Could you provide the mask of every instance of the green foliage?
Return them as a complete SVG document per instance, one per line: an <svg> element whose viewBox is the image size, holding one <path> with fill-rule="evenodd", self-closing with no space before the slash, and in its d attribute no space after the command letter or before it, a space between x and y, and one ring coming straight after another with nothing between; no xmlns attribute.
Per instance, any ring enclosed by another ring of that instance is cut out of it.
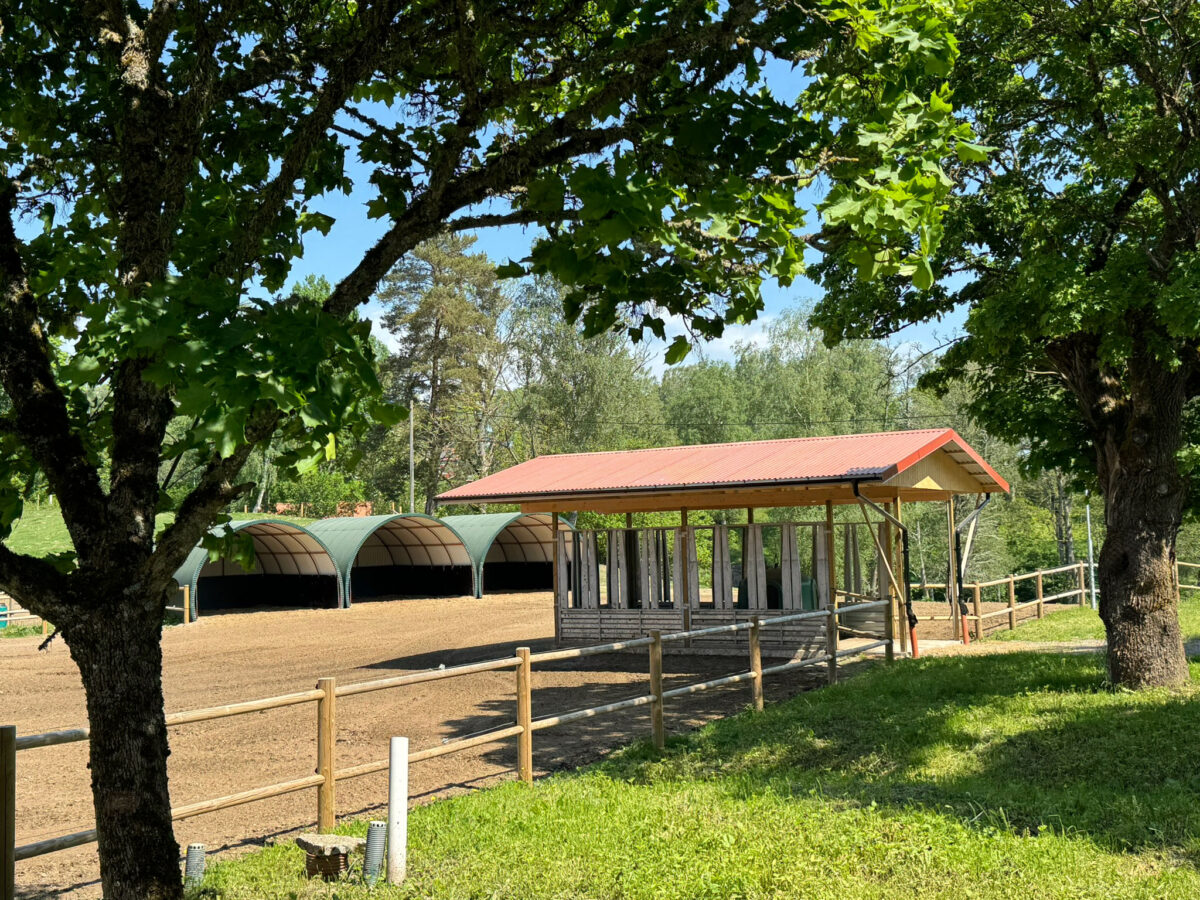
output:
<svg viewBox="0 0 1200 900"><path fill-rule="evenodd" d="M281 501L298 507L303 504L307 515L314 519L336 515L338 502L346 501L352 502L365 499L365 487L362 481L350 478L332 466L323 465L300 476L297 480L278 483L275 496Z"/></svg>
<svg viewBox="0 0 1200 900"><path fill-rule="evenodd" d="M1136 418L1169 396L1194 397L1193 367L1200 334L1197 284L1200 256L1182 221L1191 217L1200 152L1192 127L1197 115L1194 69L1186 62L1200 33L1200 18L1191 4L1178 4L1149 15L1138 2L1097 6L1057 0L1034 8L987 0L967 8L955 29L963 51L949 79L956 105L994 152L964 147L944 221L945 236L933 258L936 270L961 275L935 284L903 283L893 277L866 284L853 275L858 262L848 253L832 254L819 268L828 293L817 309L817 321L833 336L884 335L910 322L929 321L965 304L969 310L965 336L951 347L925 383L938 390L950 390L951 379L963 379L971 388L970 412L997 437L1028 447L1027 467L1065 471L1085 484L1104 483L1120 469L1102 455L1099 474L1096 447L1116 448L1143 425L1160 434L1175 428L1180 412L1170 412L1171 429ZM1189 473L1199 432L1192 413L1185 413L1182 468Z"/></svg>
<svg viewBox="0 0 1200 900"><path fill-rule="evenodd" d="M1093 656L1006 654L988 657L928 659L869 671L857 678L671 739L663 756L642 743L580 773L554 776L529 787L516 783L417 808L410 813L408 881L400 887L339 884L338 897L720 898L816 897L895 898L930 896L1056 900L1191 897L1200 887L1193 859L1200 846L1200 784L1194 734L1200 723L1197 687L1134 694L1101 690L1104 672ZM212 866L200 895L231 900L316 896L327 889L303 881L303 853L283 841L273 848ZM361 836L365 821L345 828Z"/></svg>

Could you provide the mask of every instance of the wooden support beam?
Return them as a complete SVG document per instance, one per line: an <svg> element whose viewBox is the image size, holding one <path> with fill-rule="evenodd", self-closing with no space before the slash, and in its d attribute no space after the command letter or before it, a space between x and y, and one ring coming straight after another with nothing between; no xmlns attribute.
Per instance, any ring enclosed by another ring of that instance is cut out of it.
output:
<svg viewBox="0 0 1200 900"><path fill-rule="evenodd" d="M907 603L909 587L903 551L903 532L898 528L894 536L895 542L893 548L895 563L894 570L898 573L900 585L900 592L897 598L898 624L900 631L899 637L901 653L906 656L910 653L910 633L907 612ZM897 499L892 505L892 513L903 526L901 501Z"/></svg>
<svg viewBox="0 0 1200 900"><path fill-rule="evenodd" d="M951 612L954 638L961 641L964 636L963 630L964 626L961 615L958 592L958 563L955 538L955 514L953 497L947 500L948 567L947 597L951 607Z"/></svg>
<svg viewBox="0 0 1200 900"><path fill-rule="evenodd" d="M551 509L552 548L552 602L554 609L554 647L560 646L562 638L562 614L561 601L559 595L559 579L560 557L559 524L557 511Z"/></svg>
<svg viewBox="0 0 1200 900"><path fill-rule="evenodd" d="M834 526L834 510L832 502L825 502L825 530L827 578L829 595L827 599L828 606L836 609L838 605L837 588L837 571L835 555ZM848 564L848 559L843 562ZM836 623L836 617L832 620Z"/></svg>

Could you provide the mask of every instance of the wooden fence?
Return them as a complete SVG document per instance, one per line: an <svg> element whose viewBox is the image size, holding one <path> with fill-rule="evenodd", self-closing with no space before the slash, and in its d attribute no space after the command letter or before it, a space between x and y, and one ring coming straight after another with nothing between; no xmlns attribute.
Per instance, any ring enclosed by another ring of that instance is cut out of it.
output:
<svg viewBox="0 0 1200 900"><path fill-rule="evenodd" d="M1036 609L1036 616L1026 617L1024 621L1042 619L1045 615L1045 604L1070 600L1084 606L1088 601L1086 562L1079 563L1031 572L988 581L964 583L960 600L971 610L958 616L953 613L943 616L918 616L919 621L952 621L955 637L960 637L970 626L975 640L981 640L986 631L1004 627L1004 619L1009 630L1014 630L1021 622L1017 613L1027 609ZM984 589L1006 586L1007 608L988 612L982 610ZM1045 582L1048 577L1074 575L1074 586L1067 590L1046 594ZM1020 603L1016 601L1016 585L1028 581L1034 582L1034 599ZM909 590L927 592L936 590L945 591L948 586L943 583L912 583ZM989 630L987 623L993 619L1002 619L1001 624Z"/></svg>
<svg viewBox="0 0 1200 900"><path fill-rule="evenodd" d="M23 608L10 595L0 591L0 605L7 608L0 613L0 622L6 625L27 622L31 623L40 622L43 635L47 635L53 627L49 622ZM177 605L169 605L164 608L166 612L180 615L184 625L191 622L190 594L190 586L180 586L177 593L178 599Z"/></svg>
<svg viewBox="0 0 1200 900"><path fill-rule="evenodd" d="M336 825L336 783L386 770L388 758L339 769L336 764L337 698L499 670L515 670L517 723L416 751L408 757L414 763L510 738L518 737L517 770L521 780L532 782L533 735L538 731L635 707L650 706L652 739L657 747L664 747L663 709L665 701L722 686L748 683L754 707L762 709L764 677L824 664L829 683L837 681L838 659L882 647L889 662L894 658L890 617L885 616L884 635L861 635L866 641L843 649L839 645L838 617L887 606L889 601L877 601L667 634L653 632L648 636L600 645L535 653L519 647L512 656L449 668L426 671L339 686L334 678L321 678L313 690L166 715L168 728L309 703L317 705L316 748L317 764L315 773L171 809L175 821L308 789L317 788L317 826L324 833ZM641 648L648 650L648 692L608 704L533 718L532 669L534 665ZM14 727L0 728L0 861L11 883L13 863L95 842L95 828L15 846L15 766L18 752L88 740L88 727L18 736ZM744 631L748 633L749 668L742 673L663 690L662 654L663 644ZM806 619L820 620L825 632L824 653L768 667L763 666L759 640L762 630Z"/></svg>
<svg viewBox="0 0 1200 900"><path fill-rule="evenodd" d="M42 633L47 635L50 625L40 617L24 609L8 594L0 591L0 606L4 606L5 610L0 613L0 623L7 625L27 623L41 623Z"/></svg>

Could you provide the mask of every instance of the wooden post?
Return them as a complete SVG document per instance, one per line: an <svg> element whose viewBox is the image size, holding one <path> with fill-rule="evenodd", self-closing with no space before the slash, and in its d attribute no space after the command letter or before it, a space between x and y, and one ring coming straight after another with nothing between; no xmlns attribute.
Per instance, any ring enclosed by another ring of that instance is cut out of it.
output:
<svg viewBox="0 0 1200 900"><path fill-rule="evenodd" d="M885 617L884 638L886 642L885 649L885 661L890 664L894 662L895 648L895 630L896 620L892 614L893 610L890 604L885 611L887 613Z"/></svg>
<svg viewBox="0 0 1200 900"><path fill-rule="evenodd" d="M2 726L0 730L0 900L12 900L15 894L15 835L16 807L15 802L16 780L16 726Z"/></svg>
<svg viewBox="0 0 1200 900"><path fill-rule="evenodd" d="M1009 611L1008 615L1010 631L1015 630L1016 626L1015 593L1015 580L1014 576L1010 574L1007 585L1008 591L1008 605Z"/></svg>
<svg viewBox="0 0 1200 900"><path fill-rule="evenodd" d="M182 587L183 593L183 613L182 618L183 624L189 624L191 621L191 589L189 584Z"/></svg>
<svg viewBox="0 0 1200 900"><path fill-rule="evenodd" d="M665 735L663 715L662 643L660 631L651 631L650 635L652 642L649 647L649 663L650 691L655 698L651 703L652 736L655 747L660 750L665 747Z"/></svg>
<svg viewBox="0 0 1200 900"><path fill-rule="evenodd" d="M317 716L317 771L325 780L318 787L318 805L317 824L319 833L330 833L336 825L335 786L336 708L336 679L331 677L318 679L317 688L325 693L318 701Z"/></svg>
<svg viewBox="0 0 1200 900"><path fill-rule="evenodd" d="M889 561L896 576L896 582L899 586L899 594L896 601L897 611L897 623L900 629L899 637L901 653L906 657L909 653L909 630L907 616L906 592L907 588L907 574L905 570L903 552L903 533L898 527L894 536L894 542L890 550L892 555ZM898 496L892 505L892 511L897 520L901 522L901 504Z"/></svg>
<svg viewBox="0 0 1200 900"><path fill-rule="evenodd" d="M1086 605L1086 586L1085 565L1082 561L1077 564L1077 571L1079 602L1080 606Z"/></svg>
<svg viewBox="0 0 1200 900"><path fill-rule="evenodd" d="M952 497L947 501L948 551L948 572L946 592L947 599L951 607L951 613L954 639L961 641L963 637L962 621L958 593L958 563L955 542L955 520L954 501Z"/></svg>
<svg viewBox="0 0 1200 900"><path fill-rule="evenodd" d="M515 654L522 660L516 671L517 724L523 729L518 739L518 774L520 779L529 785L533 782L532 745L533 734L532 727L531 677L530 647L518 647Z"/></svg>
<svg viewBox="0 0 1200 900"><path fill-rule="evenodd" d="M49 624L47 620L43 617L41 621L41 635L46 636L49 632Z"/></svg>
<svg viewBox="0 0 1200 900"><path fill-rule="evenodd" d="M975 618L974 633L975 631L975 640L978 641L982 639L982 629L983 631L981 612L981 589L977 582L972 585L973 599L973 610Z"/></svg>
<svg viewBox="0 0 1200 900"><path fill-rule="evenodd" d="M756 710L763 710L763 681L760 639L760 618L754 615L749 633L750 670L753 675L751 683L753 705Z"/></svg>
<svg viewBox="0 0 1200 900"><path fill-rule="evenodd" d="M825 508L826 536L827 576L829 596L829 607L836 609L838 605L836 574L836 563L834 551L834 509L832 501L826 501ZM837 636L836 618L835 616L834 638L835 644ZM849 572L850 566L849 559L844 561Z"/></svg>
<svg viewBox="0 0 1200 900"><path fill-rule="evenodd" d="M690 566L688 533L689 527L687 508L681 508L681 528L677 538L682 542L682 546L678 548L678 556L681 561L680 572L680 585L676 586L679 592L678 601L680 605L682 618L682 630L687 631L691 630L691 593L689 581L689 570ZM685 640L685 647L692 647L690 638Z"/></svg>
<svg viewBox="0 0 1200 900"><path fill-rule="evenodd" d="M1043 577L1042 570L1038 569L1036 573L1036 595L1037 603L1036 610L1038 619L1044 618L1044 605L1043 598L1044 594L1043 585Z"/></svg>
<svg viewBox="0 0 1200 900"><path fill-rule="evenodd" d="M891 639L894 640L898 611L897 607L898 595L886 573L888 569L897 574L894 566L893 539L892 523L886 517L880 524L879 546L883 557L879 562L881 577L881 600L886 600L888 604L885 609L887 619L893 623L890 629L884 629L891 632ZM887 503L885 509L892 505Z"/></svg>
<svg viewBox="0 0 1200 900"><path fill-rule="evenodd" d="M559 569L561 564L559 556L559 539L558 516L557 511L550 511L551 519L552 545L552 604L554 608L554 646L557 647L561 645L562 617L561 603L558 592L559 584Z"/></svg>
<svg viewBox="0 0 1200 900"><path fill-rule="evenodd" d="M827 609L826 630L826 653L828 657L827 666L827 682L831 685L836 684L838 679L837 670L838 631L837 608L832 606Z"/></svg>

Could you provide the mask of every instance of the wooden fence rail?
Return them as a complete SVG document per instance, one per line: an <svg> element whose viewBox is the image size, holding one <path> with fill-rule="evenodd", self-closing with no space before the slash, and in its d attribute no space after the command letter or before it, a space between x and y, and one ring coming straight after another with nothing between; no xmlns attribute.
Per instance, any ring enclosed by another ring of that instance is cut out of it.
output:
<svg viewBox="0 0 1200 900"><path fill-rule="evenodd" d="M1045 604L1074 598L1080 606L1087 604L1087 586L1086 563L1078 563L1020 574L1013 574L1001 579L963 584L961 601L966 604L968 596L971 612L954 611L950 615L940 616L936 615L918 616L918 621L953 621L960 618L962 634L967 633L969 623L973 623L974 640L982 639L986 620L1007 615L1009 630L1015 630L1019 623L1016 613L1024 609L1036 608L1036 619L1042 619L1045 614ZM982 609L982 591L987 588L1007 586L1007 608L984 613ZM1076 585L1070 589L1047 595L1045 591L1045 577L1076 573ZM1015 584L1031 580L1035 582L1035 599L1017 604ZM910 590L946 590L946 583L910 583Z"/></svg>
<svg viewBox="0 0 1200 900"><path fill-rule="evenodd" d="M594 646L533 653L527 648L518 648L514 656L341 686L332 678L321 678L316 689L166 715L167 726L191 724L309 703L317 704L317 768L313 774L171 809L173 821L317 787L317 820L319 831L330 831L336 824L336 782L387 770L387 758L340 769L336 766L337 698L504 669L515 669L517 712L516 723L412 752L408 761L414 763L518 736L517 776L529 783L533 778L532 751L534 732L648 704L651 708L652 738L658 748L665 746L664 701L719 687L741 683L751 684L753 705L762 709L762 678L811 666L826 665L828 682L836 682L838 659L880 647L891 649L891 632L867 643L839 650L837 617L891 605L891 600L878 600L733 624L646 637ZM649 692L603 705L534 718L532 712L532 665L646 647L649 653ZM664 644L730 632L749 631L750 666L747 671L667 690L662 687L662 650ZM15 846L15 774L10 785L0 777L0 860L11 875L12 863L95 842L95 828L62 835L19 846ZM796 621L819 618L826 620L826 652L766 668L762 666L759 638L760 630ZM16 752L88 740L88 727L19 736L10 726L0 730L0 776L15 769Z"/></svg>

